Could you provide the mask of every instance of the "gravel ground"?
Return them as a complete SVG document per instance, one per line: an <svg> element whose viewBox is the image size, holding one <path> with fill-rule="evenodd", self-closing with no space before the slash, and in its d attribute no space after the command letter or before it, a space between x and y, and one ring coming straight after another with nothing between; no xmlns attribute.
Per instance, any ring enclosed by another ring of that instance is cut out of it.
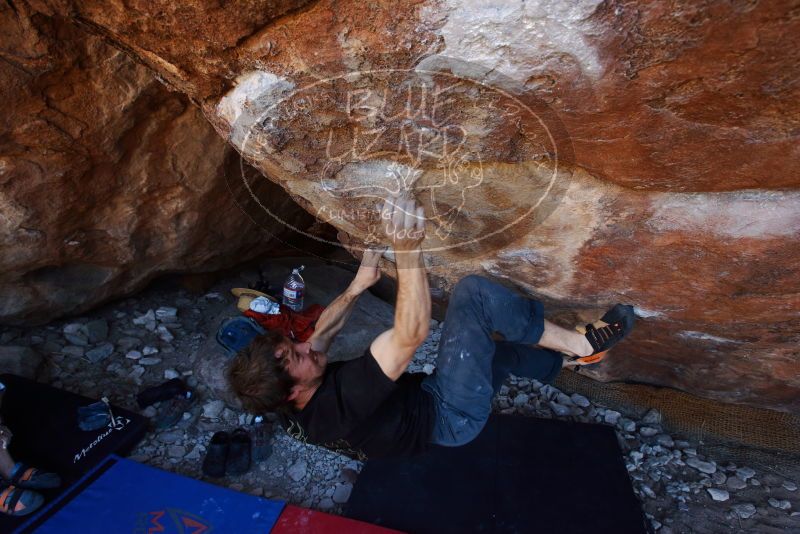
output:
<svg viewBox="0 0 800 534"><path fill-rule="evenodd" d="M199 346L213 333L212 321L229 303L228 288L235 284L224 280L202 297L177 288L152 288L136 296L116 302L84 316L35 328L0 328L0 345L30 346L45 357L46 363L40 380L96 399L107 395L112 402L136 411L135 394L142 389L179 375L196 390L195 402L176 426L160 432L151 431L130 456L137 461L260 496L284 499L297 505L339 514L363 465L355 460L295 441L271 421L273 454L269 459L257 465L246 476L206 479L200 471L206 444L214 432L251 424L252 416L229 409L220 401L210 398L207 390L193 377L193 366ZM610 425L616 429L634 489L654 530L661 532L800 532L800 495L797 482L800 472L797 465L779 465L759 470L705 455L703 444L664 432L660 414L653 410L638 416L620 413L593 403L590 399L529 380L511 377L493 402L496 412ZM441 329L435 321L429 338L419 349L409 371L432 373ZM151 417L156 409L150 408L143 413Z"/></svg>

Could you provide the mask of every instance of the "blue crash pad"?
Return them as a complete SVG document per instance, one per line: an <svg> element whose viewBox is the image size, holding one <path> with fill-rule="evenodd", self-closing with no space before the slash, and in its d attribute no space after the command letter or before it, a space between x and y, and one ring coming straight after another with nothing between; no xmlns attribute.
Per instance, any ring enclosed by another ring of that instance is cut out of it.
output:
<svg viewBox="0 0 800 534"><path fill-rule="evenodd" d="M65 493L63 501L54 503L25 525L22 530L40 534L78 532L84 534L118 532L162 532L166 534L199 534L206 532L269 533L286 504L281 501L274 501L237 492L117 457L112 457Z"/></svg>

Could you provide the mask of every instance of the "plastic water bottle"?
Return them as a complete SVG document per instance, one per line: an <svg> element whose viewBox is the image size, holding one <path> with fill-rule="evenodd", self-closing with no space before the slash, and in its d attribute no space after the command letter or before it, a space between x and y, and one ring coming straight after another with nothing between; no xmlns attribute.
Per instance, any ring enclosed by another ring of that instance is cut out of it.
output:
<svg viewBox="0 0 800 534"><path fill-rule="evenodd" d="M289 277L287 278L283 288L283 297L282 301L284 305L295 311L299 312L303 310L304 301L305 283L300 273L305 267L301 265L300 267L293 269Z"/></svg>

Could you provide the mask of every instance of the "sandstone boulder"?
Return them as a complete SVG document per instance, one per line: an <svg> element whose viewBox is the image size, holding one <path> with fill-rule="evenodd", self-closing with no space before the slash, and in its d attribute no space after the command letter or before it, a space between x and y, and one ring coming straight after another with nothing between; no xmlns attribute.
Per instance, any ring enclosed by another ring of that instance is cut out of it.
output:
<svg viewBox="0 0 800 534"><path fill-rule="evenodd" d="M800 202L797 141L800 19L792 2L632 3L613 0L482 2L467 0L369 2L323 0L274 10L267 1L253 2L246 12L233 5L196 3L179 9L160 3L64 1L30 4L42 13L70 17L156 71L164 81L199 104L212 125L272 182L279 184L307 210L337 227L351 246L375 240L375 199L389 191L414 190L429 214L427 247L433 283L445 291L462 275L477 272L499 278L546 302L553 318L568 324L597 317L613 302L635 303L641 319L638 329L610 360L589 373L602 380L624 379L675 387L716 399L786 410L800 409L797 353L800 259Z"/></svg>
<svg viewBox="0 0 800 534"><path fill-rule="evenodd" d="M225 174L242 175L238 154L222 141L185 96L169 91L135 59L70 20L33 13L24 4L8 3L0 7L3 61L0 65L0 129L0 309L0 323L43 323L59 315L83 311L109 298L136 291L158 274L179 271L209 271L234 265L274 246L271 235L252 223L230 194ZM265 182L260 185L268 206L304 229L312 221L279 187Z"/></svg>

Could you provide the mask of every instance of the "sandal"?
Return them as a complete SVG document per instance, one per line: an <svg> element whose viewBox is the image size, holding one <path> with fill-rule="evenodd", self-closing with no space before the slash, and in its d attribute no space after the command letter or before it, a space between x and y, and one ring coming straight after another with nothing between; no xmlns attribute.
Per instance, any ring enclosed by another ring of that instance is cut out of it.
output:
<svg viewBox="0 0 800 534"><path fill-rule="evenodd" d="M229 453L230 443L230 437L227 432L222 431L214 433L208 446L202 466L202 472L209 477L219 478L225 476L227 459Z"/></svg>
<svg viewBox="0 0 800 534"><path fill-rule="evenodd" d="M237 476L247 473L250 469L251 463L251 439L249 434L244 428L237 428L231 436L230 448L226 465L226 474Z"/></svg>
<svg viewBox="0 0 800 534"><path fill-rule="evenodd" d="M0 484L0 512L12 516L22 516L27 515L35 511L43 504L44 500L43 496L36 492L18 487L5 482Z"/></svg>
<svg viewBox="0 0 800 534"><path fill-rule="evenodd" d="M15 466L11 473L10 482L17 487L25 489L50 489L59 487L61 484L61 480L58 474L43 471L33 467L29 467L21 462L18 462Z"/></svg>
<svg viewBox="0 0 800 534"><path fill-rule="evenodd" d="M620 304L616 304L613 308L604 314L601 319L582 328L578 326L577 330L586 337L593 349L593 353L583 357L574 356L570 361L577 362L583 365L598 363L604 359L608 351L628 335L634 326L635 316L633 306Z"/></svg>

